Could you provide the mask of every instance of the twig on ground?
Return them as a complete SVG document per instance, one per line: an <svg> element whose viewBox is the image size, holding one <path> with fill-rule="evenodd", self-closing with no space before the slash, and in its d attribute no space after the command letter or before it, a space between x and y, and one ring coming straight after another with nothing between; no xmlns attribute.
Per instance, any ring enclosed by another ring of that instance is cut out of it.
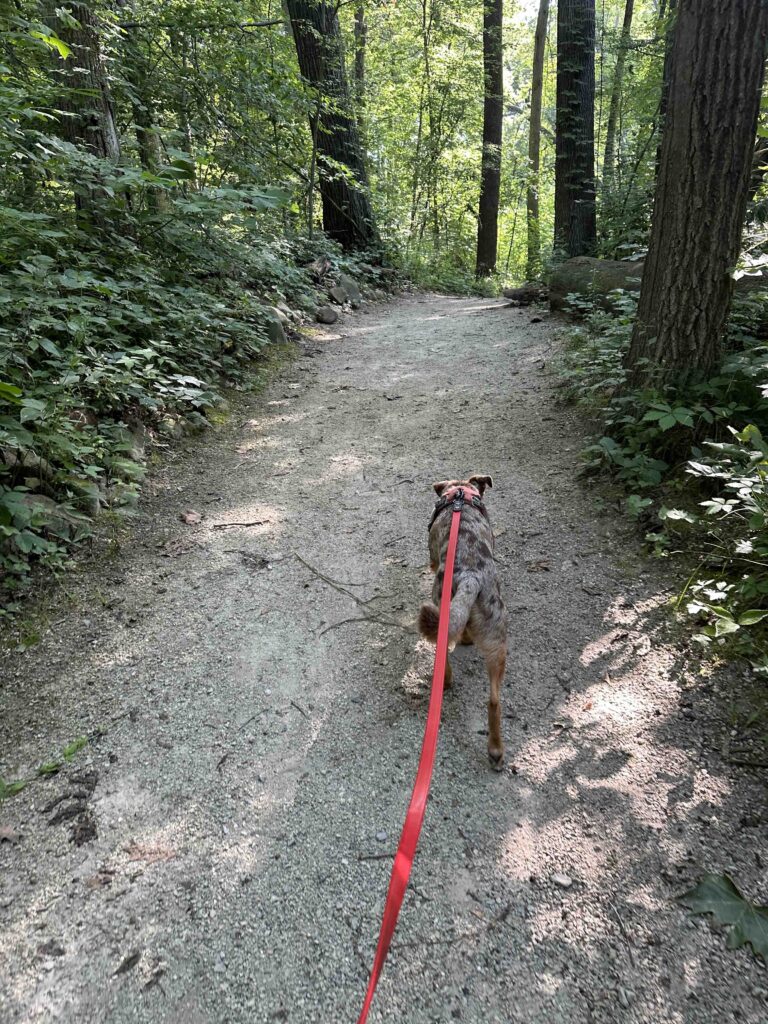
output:
<svg viewBox="0 0 768 1024"><path fill-rule="evenodd" d="M348 586L365 586L370 585L368 581L358 582L338 581L328 576L307 561L295 551L293 553L297 560L314 574L333 588L346 595L358 602L359 600L356 595L352 594L344 588Z"/></svg>
<svg viewBox="0 0 768 1024"><path fill-rule="evenodd" d="M258 521L217 523L211 524L213 529L222 529L242 527L250 527L260 525L264 525L270 522L270 520L256 520Z"/></svg>
<svg viewBox="0 0 768 1024"><path fill-rule="evenodd" d="M299 703L292 699L291 698L290 704L300 712L305 718L309 719L310 717L308 713Z"/></svg>
<svg viewBox="0 0 768 1024"><path fill-rule="evenodd" d="M618 925L626 946L629 960L633 968L636 967L636 963L630 940L621 917L615 905L611 902L608 903L617 921Z"/></svg>
<svg viewBox="0 0 768 1024"><path fill-rule="evenodd" d="M379 861L393 858L395 856L395 852L388 852L384 853L368 854L358 853L358 861Z"/></svg>

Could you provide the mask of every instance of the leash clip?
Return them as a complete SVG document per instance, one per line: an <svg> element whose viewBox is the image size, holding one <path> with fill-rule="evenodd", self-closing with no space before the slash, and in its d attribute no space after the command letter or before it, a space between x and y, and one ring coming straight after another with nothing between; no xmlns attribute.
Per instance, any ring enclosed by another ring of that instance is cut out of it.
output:
<svg viewBox="0 0 768 1024"><path fill-rule="evenodd" d="M453 511L461 511L465 502L464 493L463 489L458 488L456 493L453 499L452 506Z"/></svg>

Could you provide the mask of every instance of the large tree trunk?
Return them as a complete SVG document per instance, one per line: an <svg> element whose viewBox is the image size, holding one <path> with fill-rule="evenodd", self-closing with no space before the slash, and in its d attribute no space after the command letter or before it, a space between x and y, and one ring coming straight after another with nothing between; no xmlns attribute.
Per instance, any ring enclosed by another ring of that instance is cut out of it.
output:
<svg viewBox="0 0 768 1024"><path fill-rule="evenodd" d="M60 18L54 9L49 9L46 16L47 23L72 50L72 55L65 60L55 54L54 80L60 92L57 98L57 107L66 115L60 119L58 131L61 137L72 144L83 147L98 157L117 163L120 157L120 143L116 126L105 61L100 42L98 19L89 7L82 3L67 3L66 8L79 23L79 27L72 26L68 19Z"/></svg>
<svg viewBox="0 0 768 1024"><path fill-rule="evenodd" d="M612 191L615 166L615 147L621 101L623 80L627 53L631 38L631 33L634 5L634 0L626 0L623 24L619 44L611 94L611 99L606 130L606 137L603 170L603 186L606 192Z"/></svg>
<svg viewBox="0 0 768 1024"><path fill-rule="evenodd" d="M672 52L677 4L677 0L669 0L667 7L659 12L659 23L664 29L665 44L661 91L658 116L659 138L656 151L655 174L655 179L658 179L661 156L661 148L668 104L669 88L672 69Z"/></svg>
<svg viewBox="0 0 768 1024"><path fill-rule="evenodd" d="M367 175L345 69L343 42L335 4L313 0L286 0L302 75L317 91L321 101L317 137L317 160L323 209L323 226L327 234L348 250L365 248L378 241L367 187Z"/></svg>
<svg viewBox="0 0 768 1024"><path fill-rule="evenodd" d="M541 272L541 246L539 200L540 153L544 63L549 11L549 0L540 0L539 9L534 39L528 157L529 161L529 178L527 190L527 281L537 280Z"/></svg>
<svg viewBox="0 0 768 1024"><path fill-rule="evenodd" d="M738 257L754 149L768 31L768 0L679 0L674 36L668 105L650 239L635 327L627 362L633 382L663 380L680 382L703 375L718 363L733 290L731 271Z"/></svg>
<svg viewBox="0 0 768 1024"><path fill-rule="evenodd" d="M483 115L483 140L477 242L476 273L478 277L488 276L496 270L498 235L498 220L501 166L503 106L503 0L484 0L483 13L484 108Z"/></svg>
<svg viewBox="0 0 768 1024"><path fill-rule="evenodd" d="M54 53L53 81L57 91L56 106L61 113L56 130L63 140L112 164L116 164L120 157L120 143L114 115L105 59L101 44L97 15L83 3L75 2L67 6L67 10L79 24L74 26L68 18L59 17L58 8L49 7L45 12L46 22L70 48L73 53L65 60ZM102 232L110 226L102 211L109 194L102 188L99 170L89 168L78 172L73 184L74 201L77 220L83 228Z"/></svg>
<svg viewBox="0 0 768 1024"><path fill-rule="evenodd" d="M596 240L595 186L594 173L594 108L595 0L559 0L558 9L555 217L555 249L567 257L587 254L594 248Z"/></svg>

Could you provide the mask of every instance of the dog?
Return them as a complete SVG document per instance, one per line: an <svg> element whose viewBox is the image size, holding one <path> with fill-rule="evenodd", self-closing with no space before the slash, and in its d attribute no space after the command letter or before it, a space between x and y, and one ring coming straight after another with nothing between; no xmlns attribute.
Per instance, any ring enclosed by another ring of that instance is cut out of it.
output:
<svg viewBox="0 0 768 1024"><path fill-rule="evenodd" d="M431 601L421 605L418 623L421 634L434 643L437 638L440 602L452 515L452 496L456 487L465 489L465 502L461 517L455 561L449 624L449 650L457 643L475 644L484 657L490 681L490 693L488 705L488 755L493 768L499 772L503 767L504 747L501 731L500 693L506 668L508 617L501 595L493 558L494 536L482 498L486 489L494 484L489 475L472 475L467 481L447 480L432 484L438 498L429 528L430 568L435 574ZM445 675L445 688L452 686L452 668L448 660Z"/></svg>

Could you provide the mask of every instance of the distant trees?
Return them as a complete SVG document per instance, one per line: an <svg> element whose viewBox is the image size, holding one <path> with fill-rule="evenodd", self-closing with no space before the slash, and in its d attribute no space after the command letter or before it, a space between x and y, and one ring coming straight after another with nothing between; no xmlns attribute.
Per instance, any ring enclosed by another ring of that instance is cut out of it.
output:
<svg viewBox="0 0 768 1024"><path fill-rule="evenodd" d="M730 273L738 258L753 159L768 34L768 1L758 0L679 0L671 54L668 98L650 240L633 337L627 361L635 382L661 378L679 381L702 375L718 362L734 284Z"/></svg>
<svg viewBox="0 0 768 1024"><path fill-rule="evenodd" d="M527 188L527 249L526 276L528 280L535 280L541 272L541 243L539 197L539 186L542 107L544 75L544 63L550 0L540 0L534 39L531 90L529 135L528 151L529 173Z"/></svg>
<svg viewBox="0 0 768 1024"><path fill-rule="evenodd" d="M594 65L595 41L595 0L559 0L557 18L557 96L555 182L555 250L568 257L587 254L594 248L596 240L595 173L594 166L594 112L595 90Z"/></svg>
<svg viewBox="0 0 768 1024"><path fill-rule="evenodd" d="M499 201L500 195L503 111L503 0L483 0L483 53L484 87L482 154L478 222L476 267L476 277L488 276L495 271L497 258Z"/></svg>
<svg viewBox="0 0 768 1024"><path fill-rule="evenodd" d="M378 241L368 190L368 181L361 142L345 67L343 40L339 23L337 5L316 0L287 0L286 6L290 16L301 74L318 93L318 114L312 121L323 210L323 229L346 249L364 249Z"/></svg>
<svg viewBox="0 0 768 1024"><path fill-rule="evenodd" d="M609 113L606 129L605 148L603 166L603 187L608 193L612 189L615 166L615 151L625 65L628 50L631 39L631 32L634 8L634 0L626 0L622 27L612 86Z"/></svg>

